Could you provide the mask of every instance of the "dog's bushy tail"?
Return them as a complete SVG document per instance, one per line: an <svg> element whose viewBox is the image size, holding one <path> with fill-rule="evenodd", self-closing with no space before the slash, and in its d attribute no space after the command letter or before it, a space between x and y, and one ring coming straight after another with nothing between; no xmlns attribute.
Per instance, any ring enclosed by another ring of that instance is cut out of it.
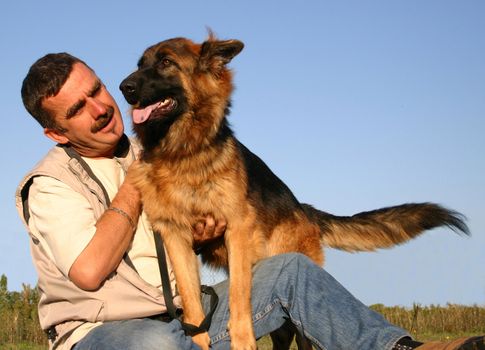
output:
<svg viewBox="0 0 485 350"><path fill-rule="evenodd" d="M307 204L302 204L304 211L310 220L317 224L320 228L322 233L322 243L326 246L351 252L362 251L371 251L381 248L388 248L405 242L419 235L427 230L442 226L446 226L458 233L469 235L469 230L465 222L465 217L461 214L433 203L410 203L356 214L352 216L337 216L318 210Z"/></svg>

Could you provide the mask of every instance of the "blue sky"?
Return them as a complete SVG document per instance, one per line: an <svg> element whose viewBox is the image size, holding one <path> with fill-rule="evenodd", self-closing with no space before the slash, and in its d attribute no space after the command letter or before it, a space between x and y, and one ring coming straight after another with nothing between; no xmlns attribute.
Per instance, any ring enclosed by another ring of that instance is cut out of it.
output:
<svg viewBox="0 0 485 350"><path fill-rule="evenodd" d="M434 201L464 213L472 232L472 237L461 237L446 229L436 229L403 246L375 253L349 254L327 249L326 268L357 297L367 304L410 305L414 302L425 304L485 304L485 2L480 0L332 1L176 1L48 1L21 0L4 2L0 24L0 67L2 79L1 96L4 127L0 129L4 161L0 178L2 237L1 241L0 272L7 274L10 289L21 289L21 283L36 284L36 277L28 251L28 237L18 218L14 205L14 191L21 178L52 145L23 107L20 97L20 84L32 62L46 53L66 51L80 57L94 68L125 112L129 109L117 88L121 80L134 69L139 56L147 46L171 37L184 36L200 42L206 38L208 26L221 38L236 38L245 42L245 49L233 61L236 88L230 120L239 139L264 160L289 186L300 200L335 214L344 215L405 202ZM125 118L128 131L131 122Z"/></svg>

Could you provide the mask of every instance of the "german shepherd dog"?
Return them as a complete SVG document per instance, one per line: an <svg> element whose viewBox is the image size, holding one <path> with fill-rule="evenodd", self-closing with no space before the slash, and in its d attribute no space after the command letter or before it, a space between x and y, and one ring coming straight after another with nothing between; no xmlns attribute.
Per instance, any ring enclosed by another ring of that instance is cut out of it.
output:
<svg viewBox="0 0 485 350"><path fill-rule="evenodd" d="M361 213L348 217L335 216L298 201L287 186L271 171L265 163L236 139L227 121L233 87L231 70L226 66L243 48L243 43L237 40L217 40L211 32L206 42L198 44L184 38L176 38L163 41L146 49L138 63L138 69L124 80L119 87L132 108L133 128L144 149L140 162L131 168L128 175L140 191L145 212L154 229L161 233L172 263L184 311L184 322L198 326L204 318L200 297L199 265L193 247L192 226L202 217L211 213L216 220L224 219L227 223L225 234L209 244L202 252L202 260L214 267L225 267L229 274L229 331L232 349L257 349L251 318L251 289L252 267L259 259L287 252L301 252L320 265L324 263L322 245L351 252L391 247L409 240L426 230L445 225L458 232L469 233L461 214L432 203L406 204ZM194 336L193 340L204 349L208 349L210 340L206 332Z"/></svg>

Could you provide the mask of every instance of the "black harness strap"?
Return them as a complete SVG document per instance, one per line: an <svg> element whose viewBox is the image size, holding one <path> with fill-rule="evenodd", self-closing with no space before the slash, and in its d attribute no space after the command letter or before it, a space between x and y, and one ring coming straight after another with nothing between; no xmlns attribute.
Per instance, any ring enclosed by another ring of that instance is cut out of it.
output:
<svg viewBox="0 0 485 350"><path fill-rule="evenodd" d="M163 293L167 310L170 316L175 319L179 317L177 309L173 303L173 296L171 290L171 285L167 266L165 253L163 245L163 241L161 235L157 232L153 231L156 245L156 249L158 262L161 278Z"/></svg>
<svg viewBox="0 0 485 350"><path fill-rule="evenodd" d="M65 151L70 158L72 158L76 159L89 176L90 178L96 182L101 189L103 193L106 203L106 207L109 207L110 203L110 199L106 190L102 183L96 176L92 170L83 158L71 147L67 147L63 146L64 151Z"/></svg>
<svg viewBox="0 0 485 350"><path fill-rule="evenodd" d="M59 145L57 146L62 147L68 156L77 160L82 167L87 173L91 179L95 181L101 189L103 193L106 202L106 206L109 207L111 202L108 194L106 190L101 181L97 178L92 170L86 162L82 157L75 149L70 146L66 145ZM129 150L130 142L127 136L124 133L118 144L117 148L115 152L115 156L126 156Z"/></svg>
<svg viewBox="0 0 485 350"><path fill-rule="evenodd" d="M173 298L168 270L166 262L166 258L161 235L159 232L154 231L154 236L161 277L163 293L168 313L174 319L180 319L181 313L175 306L173 303ZM192 336L208 331L212 320L212 317L216 309L218 302L218 297L214 289L211 286L201 285L201 292L210 296L210 310L199 326L186 323L180 321L183 329L187 335Z"/></svg>

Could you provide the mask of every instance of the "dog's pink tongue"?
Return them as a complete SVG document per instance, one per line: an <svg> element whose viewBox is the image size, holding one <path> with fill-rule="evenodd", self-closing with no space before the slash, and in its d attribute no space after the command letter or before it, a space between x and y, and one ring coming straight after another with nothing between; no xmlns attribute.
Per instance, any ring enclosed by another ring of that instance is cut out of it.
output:
<svg viewBox="0 0 485 350"><path fill-rule="evenodd" d="M133 109L132 116L133 122L136 124L140 124L146 121L149 117L152 111L156 108L157 104L153 104L143 109Z"/></svg>

